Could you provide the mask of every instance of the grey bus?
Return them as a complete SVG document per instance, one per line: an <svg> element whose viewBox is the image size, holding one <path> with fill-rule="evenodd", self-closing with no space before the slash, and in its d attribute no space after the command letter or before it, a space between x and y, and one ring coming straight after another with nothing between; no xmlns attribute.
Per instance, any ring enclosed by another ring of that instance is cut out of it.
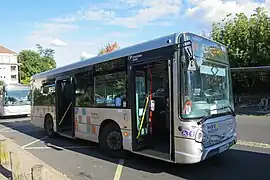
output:
<svg viewBox="0 0 270 180"><path fill-rule="evenodd" d="M72 138L83 139L99 143L101 149L110 156L121 157L130 152L170 162L186 164L197 163L227 150L237 142L236 129L236 123L233 102L231 76L229 62L226 47L221 44L192 33L174 33L169 35L121 49L113 52L98 56L34 75L31 80L32 102L31 121L34 125L45 129L50 138L59 135Z"/></svg>

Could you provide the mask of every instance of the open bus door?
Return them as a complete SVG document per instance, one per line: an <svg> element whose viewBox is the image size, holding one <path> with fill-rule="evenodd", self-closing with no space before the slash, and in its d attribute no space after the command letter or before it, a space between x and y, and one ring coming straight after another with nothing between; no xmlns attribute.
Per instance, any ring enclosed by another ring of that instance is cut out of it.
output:
<svg viewBox="0 0 270 180"><path fill-rule="evenodd" d="M132 66L132 78L130 82L133 84L131 93L133 106L132 110L133 118L132 123L133 135L132 139L133 145L133 152L160 159L171 160L171 131L170 127L171 123L170 114L170 108L167 102L169 101L169 88L168 61L164 59L150 63L138 64Z"/></svg>
<svg viewBox="0 0 270 180"><path fill-rule="evenodd" d="M75 120L74 115L74 110L75 104L74 106L75 100L75 78L73 77L61 77L56 80L56 114L57 132L62 135L67 137L74 138L75 137L74 120Z"/></svg>

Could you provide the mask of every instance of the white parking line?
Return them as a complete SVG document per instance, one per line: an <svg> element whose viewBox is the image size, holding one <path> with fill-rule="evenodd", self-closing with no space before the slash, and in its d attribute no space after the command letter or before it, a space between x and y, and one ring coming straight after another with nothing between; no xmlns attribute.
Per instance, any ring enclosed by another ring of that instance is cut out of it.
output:
<svg viewBox="0 0 270 180"><path fill-rule="evenodd" d="M239 140L237 142L238 146L239 145L252 147L261 148L270 149L270 144L258 142L247 141Z"/></svg>
<svg viewBox="0 0 270 180"><path fill-rule="evenodd" d="M26 147L23 149L28 150L38 150L47 149L51 149L55 148L63 150L66 149L84 149L94 147L92 146L66 146L62 147L54 145L48 145L50 146L38 147Z"/></svg>
<svg viewBox="0 0 270 180"><path fill-rule="evenodd" d="M3 123L15 123L26 122L30 120L28 119L9 119L11 120L8 119L6 120L0 120L0 124Z"/></svg>
<svg viewBox="0 0 270 180"><path fill-rule="evenodd" d="M120 179L122 172L124 161L124 159L120 159L115 173L114 178L113 180L120 180Z"/></svg>
<svg viewBox="0 0 270 180"><path fill-rule="evenodd" d="M40 141L47 138L49 136L45 136L45 137L38 139L27 144L23 146L20 147L23 148L23 149L28 146Z"/></svg>
<svg viewBox="0 0 270 180"><path fill-rule="evenodd" d="M36 129L37 130L34 129L30 130L26 129L22 129L18 130L12 129L8 128L10 129L3 129L1 130L0 128L0 132L6 133L17 132L23 132L21 133L28 132L28 133L31 132L40 132L40 130Z"/></svg>

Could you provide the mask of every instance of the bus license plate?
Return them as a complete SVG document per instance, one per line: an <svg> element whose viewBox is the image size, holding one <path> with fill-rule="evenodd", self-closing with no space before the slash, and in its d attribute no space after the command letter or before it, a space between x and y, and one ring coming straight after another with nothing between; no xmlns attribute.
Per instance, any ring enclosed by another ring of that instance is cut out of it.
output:
<svg viewBox="0 0 270 180"><path fill-rule="evenodd" d="M219 149L219 153L221 153L228 149L229 148L229 144L227 144L225 145L220 147Z"/></svg>

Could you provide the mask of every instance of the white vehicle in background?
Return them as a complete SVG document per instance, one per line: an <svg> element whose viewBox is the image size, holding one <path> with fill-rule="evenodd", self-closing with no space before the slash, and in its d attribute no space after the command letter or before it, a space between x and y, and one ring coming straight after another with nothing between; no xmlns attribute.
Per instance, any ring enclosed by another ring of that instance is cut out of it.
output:
<svg viewBox="0 0 270 180"><path fill-rule="evenodd" d="M0 115L1 117L12 116L26 116L30 114L31 112L31 108L30 91L30 87L29 85L15 84L5 84L1 86L0 87Z"/></svg>

